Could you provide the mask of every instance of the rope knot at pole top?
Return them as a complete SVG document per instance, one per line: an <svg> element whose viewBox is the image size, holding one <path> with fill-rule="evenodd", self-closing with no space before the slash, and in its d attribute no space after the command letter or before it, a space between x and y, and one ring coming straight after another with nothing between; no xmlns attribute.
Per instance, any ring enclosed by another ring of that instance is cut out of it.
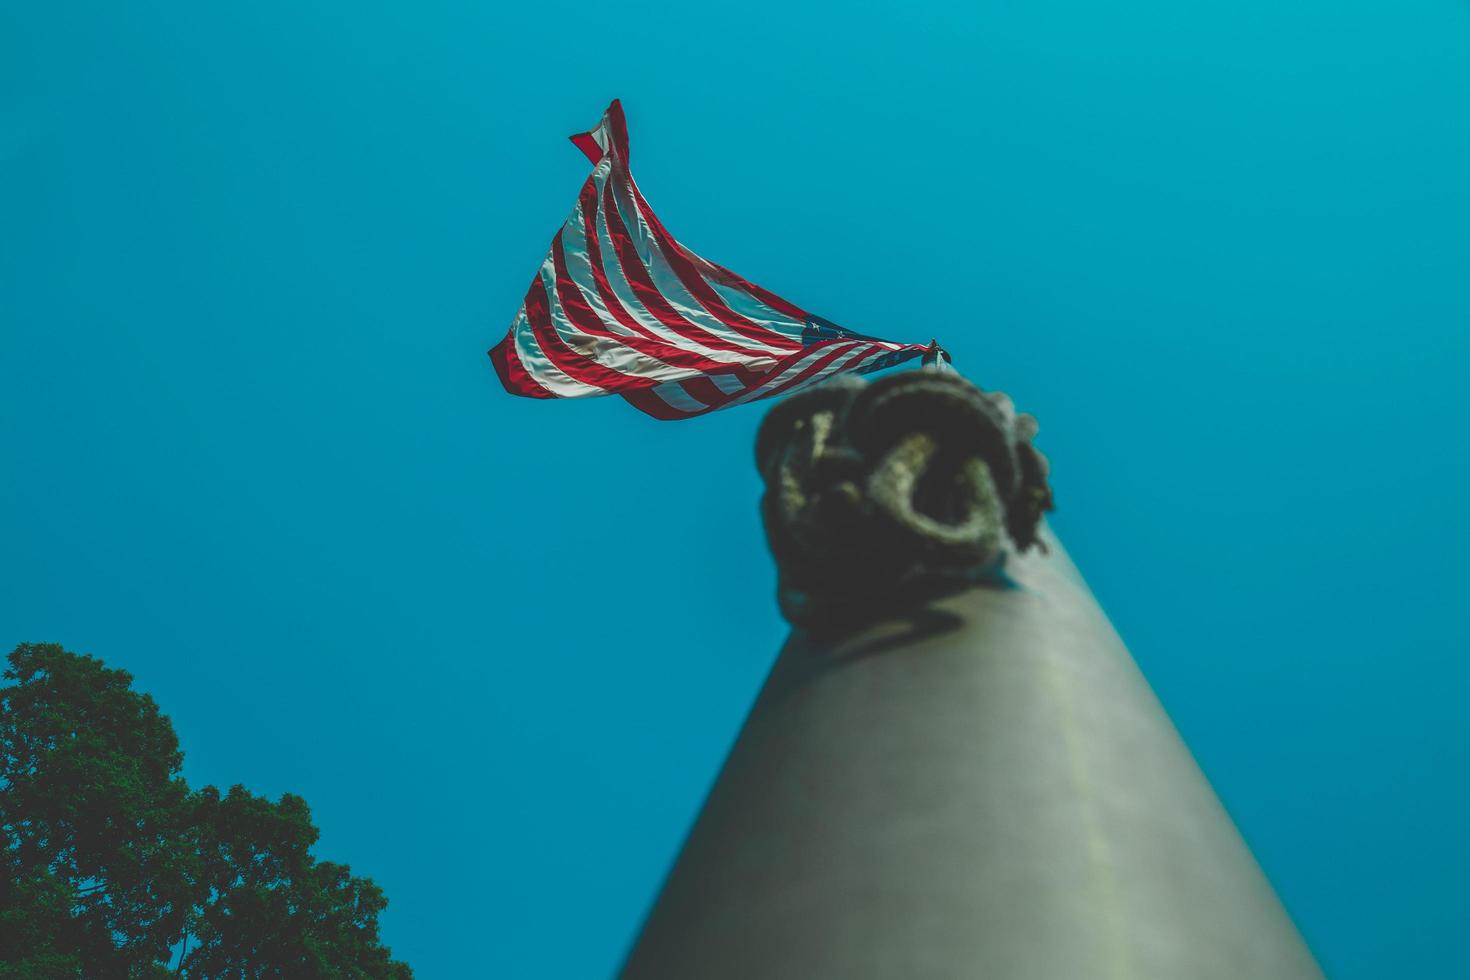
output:
<svg viewBox="0 0 1470 980"><path fill-rule="evenodd" d="M794 625L824 629L858 624L902 606L978 584L1005 582L1001 570L1007 550L1023 551L1037 544L1042 515L1053 507L1046 459L1030 444L1038 429L1034 417L1016 413L1007 395L984 392L948 367L936 343L934 360L921 370L894 374L870 382L850 375L795 395L770 410L757 437L757 464L767 484L762 507L767 536L780 573L779 595L783 613Z"/></svg>

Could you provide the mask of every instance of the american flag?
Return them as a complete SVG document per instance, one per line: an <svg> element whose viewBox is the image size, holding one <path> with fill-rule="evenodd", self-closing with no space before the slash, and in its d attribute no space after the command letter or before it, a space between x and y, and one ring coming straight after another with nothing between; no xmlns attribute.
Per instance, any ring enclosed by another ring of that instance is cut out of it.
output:
<svg viewBox="0 0 1470 980"><path fill-rule="evenodd" d="M571 214L556 236L505 338L488 353L505 388L513 394L538 398L569 398L619 394L643 412L660 419L683 419L742 403L790 393L840 373L875 371L936 350L935 345L897 344L845 330L696 255L673 238L643 198L629 170L627 132L622 106L614 99L595 129L570 138L595 165Z"/></svg>

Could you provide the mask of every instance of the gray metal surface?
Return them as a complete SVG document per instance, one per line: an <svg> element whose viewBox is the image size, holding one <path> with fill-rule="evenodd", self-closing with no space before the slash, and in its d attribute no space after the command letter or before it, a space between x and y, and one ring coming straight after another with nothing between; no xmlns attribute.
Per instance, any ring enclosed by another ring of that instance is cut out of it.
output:
<svg viewBox="0 0 1470 980"><path fill-rule="evenodd" d="M781 654L624 968L623 977L668 980L995 978L999 980L1256 980L1319 977L1319 971L1258 867L1109 623L1055 539L1046 533L1049 556L1034 552L1010 562L1016 589L979 588L931 603L909 618L885 621L833 643L796 633Z"/></svg>

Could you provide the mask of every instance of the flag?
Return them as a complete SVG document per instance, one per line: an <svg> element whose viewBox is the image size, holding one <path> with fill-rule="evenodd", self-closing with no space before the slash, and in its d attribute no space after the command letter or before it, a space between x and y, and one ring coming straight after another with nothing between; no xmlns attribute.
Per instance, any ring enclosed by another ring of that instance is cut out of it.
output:
<svg viewBox="0 0 1470 980"><path fill-rule="evenodd" d="M627 130L621 104L614 99L595 129L570 138L594 166L568 219L558 232L505 338L488 353L504 387L513 394L538 398L569 398L619 394L643 412L661 419L683 419L738 404L793 392L839 373L876 371L937 349L932 345L894 343L845 330L696 255L673 238L643 198L629 170Z"/></svg>

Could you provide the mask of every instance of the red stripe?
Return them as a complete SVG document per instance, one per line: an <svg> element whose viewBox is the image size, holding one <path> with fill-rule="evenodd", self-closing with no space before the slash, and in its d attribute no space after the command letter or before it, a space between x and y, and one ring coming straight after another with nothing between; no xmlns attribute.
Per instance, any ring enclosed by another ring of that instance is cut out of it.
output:
<svg viewBox="0 0 1470 980"><path fill-rule="evenodd" d="M753 358L770 358L771 352L746 348L711 333L683 317L671 307L653 283L624 225L611 196L610 186L604 185L600 212L616 252L617 264L636 297L659 322L680 334L713 349L722 350Z"/></svg>
<svg viewBox="0 0 1470 980"><path fill-rule="evenodd" d="M582 151L594 165L598 164L604 156L604 152L596 140L594 130L570 136L570 141Z"/></svg>
<svg viewBox="0 0 1470 980"><path fill-rule="evenodd" d="M707 377L698 377L684 380L680 383L690 397L712 408L720 407L733 396L725 392L716 385Z"/></svg>
<svg viewBox="0 0 1470 980"><path fill-rule="evenodd" d="M616 392L658 383L654 380L624 374L607 367L571 348L556 330L550 316L549 299L542 277L537 275L528 291L525 301L525 310L534 335L542 351L553 364L574 380L609 391Z"/></svg>
<svg viewBox="0 0 1470 980"><path fill-rule="evenodd" d="M655 342L664 342L628 312L612 290L603 268L601 248L596 226L596 216L599 199L598 188L593 178L589 177L581 190L578 203L583 216L583 236L594 282L598 294L611 314L621 325Z"/></svg>
<svg viewBox="0 0 1470 980"><path fill-rule="evenodd" d="M752 321L729 308L697 270L689 257L690 253L669 234L641 194L626 167L621 167L615 162L609 180L623 180L631 193L637 208L650 227L666 259L680 280L694 297L713 315L727 326L752 340L783 350L799 350L802 346L799 340L772 331ZM798 318L804 322L805 313Z"/></svg>
<svg viewBox="0 0 1470 980"><path fill-rule="evenodd" d="M626 164L629 158L629 148L626 121L620 100L614 98L605 113L605 118L608 124L608 132L611 151L615 158L620 159Z"/></svg>
<svg viewBox="0 0 1470 980"><path fill-rule="evenodd" d="M622 326L641 335L646 341L607 332L601 335L612 337L632 348L674 366L711 373L734 373L745 385L761 377L742 365L731 365L713 360L697 352L671 345L638 322L625 308L612 290L604 271L594 215L598 196L594 182L589 177L579 197L583 218L583 234L595 289L606 309ZM558 278L568 278L563 256L557 259ZM560 231L552 243L554 251L562 249ZM600 318L593 313L591 318L601 326ZM570 308L570 303L563 297L563 306Z"/></svg>
<svg viewBox="0 0 1470 980"><path fill-rule="evenodd" d="M774 310L783 313L795 320L806 320L810 313L788 300L784 300L769 289L764 289L706 258L693 253L678 242L653 212L629 175L629 182L637 195L638 205L657 234L662 238L667 238L692 264L703 267L706 278L713 279L721 285L743 289Z"/></svg>
<svg viewBox="0 0 1470 980"><path fill-rule="evenodd" d="M792 378L748 400L754 401L772 397L799 385L811 376L820 372L838 358L853 351L859 344L851 342L833 341L828 342L834 349L819 358ZM798 361L823 345L819 344L789 359L774 370L777 374L789 366L793 360ZM849 364L854 367L863 360L877 352L878 348L873 348L853 359Z"/></svg>
<svg viewBox="0 0 1470 980"><path fill-rule="evenodd" d="M728 366L710 360L698 354L661 342L615 334L604 326L602 320L586 301L579 285L570 273L566 264L564 247L560 231L553 240L552 255L556 279L555 288L563 311L573 326L582 333L611 340L634 351L659 360L672 366L705 372L728 370ZM744 373L750 374L749 369L741 368Z"/></svg>
<svg viewBox="0 0 1470 980"><path fill-rule="evenodd" d="M659 420L680 420L694 417L705 412L687 413L676 409L655 392L653 387L622 393L625 400L639 410Z"/></svg>
<svg viewBox="0 0 1470 980"><path fill-rule="evenodd" d="M745 279L723 267L691 252L690 257L696 264L704 268L706 276L725 285L744 290L763 303L780 312L795 319L805 321L810 314L779 296Z"/></svg>
<svg viewBox="0 0 1470 980"><path fill-rule="evenodd" d="M742 289L772 308L799 321L805 321L810 314L788 301L744 279L731 271L688 252L688 257L709 270L710 276L723 284ZM620 101L615 98L605 114L609 127L611 141L616 151L614 155L626 165L629 160L626 121ZM649 222L659 236L674 241L633 185L635 195ZM683 253L683 247L675 245Z"/></svg>
<svg viewBox="0 0 1470 980"><path fill-rule="evenodd" d="M837 375L859 370L861 365L868 360L885 352L883 348L874 346L843 364L838 370L831 373L825 377L801 379L794 385L783 385L780 390L770 394L787 393L813 383L819 383ZM770 397L770 395L764 395L760 397Z"/></svg>
<svg viewBox="0 0 1470 980"><path fill-rule="evenodd" d="M488 352L494 368L505 390L513 394L535 398L552 398L556 396L538 383L531 377L520 360L514 344L514 330Z"/></svg>
<svg viewBox="0 0 1470 980"><path fill-rule="evenodd" d="M624 393L624 398L636 408L660 420L678 420L696 417L724 407L732 400L749 392L742 391L726 394L705 378L683 380L677 383L692 397L704 403L704 407L692 412L676 409L651 388ZM790 379L750 399L756 402L826 378L818 377L828 366L862 345L853 342L831 341L833 349L816 360ZM870 347L850 360L835 375L855 369L863 362L884 351L879 346ZM777 374L811 354L813 348L792 355L781 362L771 373Z"/></svg>

